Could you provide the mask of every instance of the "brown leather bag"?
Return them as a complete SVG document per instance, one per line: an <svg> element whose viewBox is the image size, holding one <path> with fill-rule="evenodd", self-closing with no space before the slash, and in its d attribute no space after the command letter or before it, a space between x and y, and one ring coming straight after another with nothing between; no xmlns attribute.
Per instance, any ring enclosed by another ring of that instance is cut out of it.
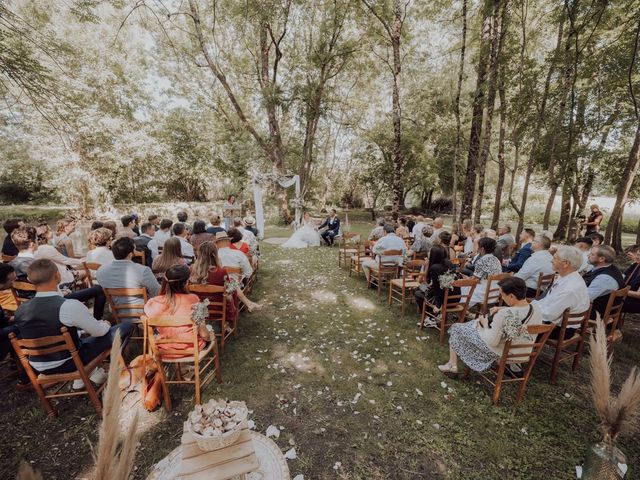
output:
<svg viewBox="0 0 640 480"><path fill-rule="evenodd" d="M161 405L162 397L162 380L155 360L149 355L146 356L140 355L132 360L127 368L121 372L119 385L122 391L130 392L135 391L139 391L141 400L145 409L149 411L153 411ZM142 377L146 372L146 378Z"/></svg>

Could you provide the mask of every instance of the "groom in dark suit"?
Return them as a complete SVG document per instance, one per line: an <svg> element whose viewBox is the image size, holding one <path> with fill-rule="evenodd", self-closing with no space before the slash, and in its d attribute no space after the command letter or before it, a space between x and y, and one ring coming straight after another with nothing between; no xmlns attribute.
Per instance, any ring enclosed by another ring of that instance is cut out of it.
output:
<svg viewBox="0 0 640 480"><path fill-rule="evenodd" d="M338 217L335 209L331 209L331 214L319 227L319 229L328 228L321 235L322 238L328 246L332 246L334 241L334 237L338 235L340 228L340 221Z"/></svg>

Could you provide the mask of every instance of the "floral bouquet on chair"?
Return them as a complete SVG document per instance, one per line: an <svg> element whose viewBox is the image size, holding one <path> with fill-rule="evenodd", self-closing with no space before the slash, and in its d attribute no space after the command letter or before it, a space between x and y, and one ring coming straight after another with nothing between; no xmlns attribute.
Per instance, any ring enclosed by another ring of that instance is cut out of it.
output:
<svg viewBox="0 0 640 480"><path fill-rule="evenodd" d="M192 312L191 317L193 321L196 325L200 325L204 324L209 317L209 312L208 307L210 303L209 299L204 299L203 301L196 303L192 305Z"/></svg>

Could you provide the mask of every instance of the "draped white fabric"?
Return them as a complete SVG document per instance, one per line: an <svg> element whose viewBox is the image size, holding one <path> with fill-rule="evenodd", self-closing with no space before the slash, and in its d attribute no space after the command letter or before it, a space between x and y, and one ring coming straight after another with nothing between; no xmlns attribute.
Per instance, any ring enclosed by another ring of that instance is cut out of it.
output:
<svg viewBox="0 0 640 480"><path fill-rule="evenodd" d="M259 232L259 237L260 239L264 238L264 224L263 193L263 186L254 179L253 182L253 191L255 210L256 225ZM282 188L288 188L295 184L295 191L296 199L300 198L300 179L299 175L294 175L291 179L277 181ZM295 219L297 224L299 224L301 219L301 213L300 208L296 205L295 214Z"/></svg>

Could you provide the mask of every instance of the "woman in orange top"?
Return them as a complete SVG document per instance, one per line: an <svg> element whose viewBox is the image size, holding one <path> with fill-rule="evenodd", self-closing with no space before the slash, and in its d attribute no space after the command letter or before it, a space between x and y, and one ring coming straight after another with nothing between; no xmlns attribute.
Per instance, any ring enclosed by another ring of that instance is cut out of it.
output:
<svg viewBox="0 0 640 480"><path fill-rule="evenodd" d="M159 295L148 300L144 308L145 314L149 317L168 315L183 316L191 317L193 304L200 302L197 295L189 293L187 285L190 275L190 268L184 265L173 265L166 271L161 290ZM179 327L158 327L157 331L160 338L176 338L186 343L162 344L161 348L181 350L192 348L193 342L193 327L187 326ZM202 350L206 342L210 340L210 333L205 324L197 325L199 349Z"/></svg>

